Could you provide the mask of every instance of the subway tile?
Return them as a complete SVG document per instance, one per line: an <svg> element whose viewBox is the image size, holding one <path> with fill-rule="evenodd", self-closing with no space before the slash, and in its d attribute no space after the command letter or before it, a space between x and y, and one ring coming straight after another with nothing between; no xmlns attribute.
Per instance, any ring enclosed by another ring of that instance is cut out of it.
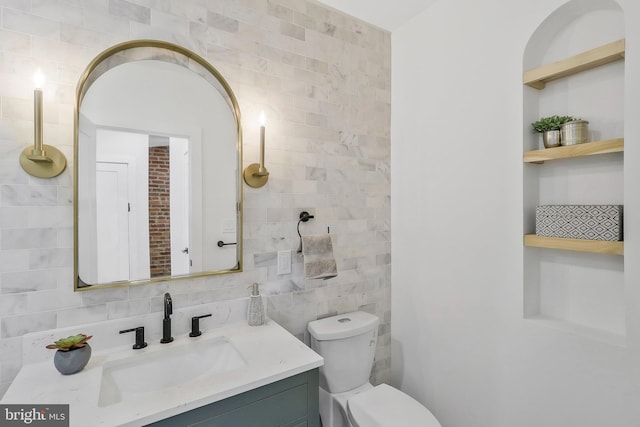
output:
<svg viewBox="0 0 640 427"><path fill-rule="evenodd" d="M169 13L178 17L186 19L187 21L199 23L206 23L208 6L210 7L211 3L209 1L209 5L202 3L201 5L197 2L186 2L183 0L171 0L169 3L169 10L165 10L164 12Z"/></svg>
<svg viewBox="0 0 640 427"><path fill-rule="evenodd" d="M28 228L24 229L5 229L0 232L0 248L3 250L23 249L38 248L51 248L56 246L57 242L57 230L53 228Z"/></svg>
<svg viewBox="0 0 640 427"><path fill-rule="evenodd" d="M284 310L289 309L292 305L292 293L286 293L288 294L283 294L270 296L265 298L266 300L266 306L268 311L275 310Z"/></svg>
<svg viewBox="0 0 640 427"><path fill-rule="evenodd" d="M56 326L56 319L58 318L58 314L54 312L45 312L40 313L3 317L0 329L0 339L19 337L25 334L33 332L37 332L50 329L54 329Z"/></svg>
<svg viewBox="0 0 640 427"><path fill-rule="evenodd" d="M287 36L292 37L299 40L304 41L306 36L305 28L297 25L286 22L282 22L280 30L283 35Z"/></svg>
<svg viewBox="0 0 640 427"><path fill-rule="evenodd" d="M108 12L112 15L128 19L132 21L148 25L151 23L151 9L125 0L109 0L108 7Z"/></svg>
<svg viewBox="0 0 640 427"><path fill-rule="evenodd" d="M70 227L65 228L61 227L57 229L57 248L69 248L73 250L74 241L73 234L73 229L74 228Z"/></svg>
<svg viewBox="0 0 640 427"><path fill-rule="evenodd" d="M88 46L103 45L113 40L113 36L108 35L103 33L85 28L81 25L69 24L62 24L60 31L60 40L63 42L79 46Z"/></svg>
<svg viewBox="0 0 640 427"><path fill-rule="evenodd" d="M24 120L33 120L33 101L28 99L15 98L11 97L6 97L3 100L3 116L9 119ZM17 167L19 167L19 163L15 163L12 165L6 165L11 167L7 171L3 171L3 175L17 171ZM28 178L22 170L20 170L23 179L20 183L26 182Z"/></svg>
<svg viewBox="0 0 640 427"><path fill-rule="evenodd" d="M273 252L268 253L254 254L254 267L264 267L274 265L276 264L276 254L277 253Z"/></svg>
<svg viewBox="0 0 640 427"><path fill-rule="evenodd" d="M257 26L261 27L265 20L264 10L266 10L264 3L251 5L242 4L242 3L238 1L232 2L226 1L223 5L222 13L223 15L234 19L251 26Z"/></svg>
<svg viewBox="0 0 640 427"><path fill-rule="evenodd" d="M207 25L211 27L215 28L231 33L237 33L239 28L239 24L237 20L230 18L218 13L209 11L207 15Z"/></svg>
<svg viewBox="0 0 640 427"><path fill-rule="evenodd" d="M317 182L312 180L297 180L293 183L293 187L292 189L293 193L302 193L311 194L317 197Z"/></svg>
<svg viewBox="0 0 640 427"><path fill-rule="evenodd" d="M3 206L52 206L56 205L57 199L57 187L53 186L23 185L8 185L0 184L0 204Z"/></svg>
<svg viewBox="0 0 640 427"><path fill-rule="evenodd" d="M57 189L57 204L63 206L72 206L73 202L73 188L66 186L58 186ZM62 175L56 178L60 179L65 179ZM63 175L66 173L63 171Z"/></svg>
<svg viewBox="0 0 640 427"><path fill-rule="evenodd" d="M73 284L69 281L65 281L63 285L65 286L62 290L59 283L56 296L57 305L58 309L65 309L81 307L83 302L82 299L82 292L73 292Z"/></svg>
<svg viewBox="0 0 640 427"><path fill-rule="evenodd" d="M26 228L28 224L28 207L5 207L7 208L0 207L0 227L5 228Z"/></svg>
<svg viewBox="0 0 640 427"><path fill-rule="evenodd" d="M317 23L315 19L307 14L302 12L294 12L293 17L293 23L297 25L301 26L309 30L317 30Z"/></svg>
<svg viewBox="0 0 640 427"><path fill-rule="evenodd" d="M26 11L30 10L31 6L31 0L0 0L0 6L20 10Z"/></svg>
<svg viewBox="0 0 640 427"><path fill-rule="evenodd" d="M142 284L130 287L129 289L130 299L148 298L152 298L159 297L169 290L169 284L166 282L162 282L160 283Z"/></svg>
<svg viewBox="0 0 640 427"><path fill-rule="evenodd" d="M273 280L267 281L261 284L261 293L267 296L279 295L284 294L289 294L300 290L300 287L293 281L289 279L283 280Z"/></svg>
<svg viewBox="0 0 640 427"><path fill-rule="evenodd" d="M106 304L99 304L101 305L86 306L60 310L57 314L57 325L54 327L61 328L70 326L96 322L107 320L106 308Z"/></svg>
<svg viewBox="0 0 640 427"><path fill-rule="evenodd" d="M56 289L57 285L56 276L51 274L48 270L22 271L18 271L12 272L2 269L2 273L0 273L0 286L1 294L7 294L29 292Z"/></svg>
<svg viewBox="0 0 640 427"><path fill-rule="evenodd" d="M129 296L129 287L124 286L122 287L116 287L107 289L99 290L88 292L82 292L82 297L83 305L89 306L94 305L102 304L126 300Z"/></svg>
<svg viewBox="0 0 640 427"><path fill-rule="evenodd" d="M128 35L130 28L130 22L128 18L121 15L114 15L109 12L109 5L106 1L100 0L85 0L85 28L105 33L114 34L124 37ZM108 46L94 46L95 51L95 55Z"/></svg>
<svg viewBox="0 0 640 427"><path fill-rule="evenodd" d="M22 314L26 314L29 312L28 301L29 294L25 293L17 293L15 294L2 295L2 298L0 298L0 312L4 316L10 316Z"/></svg>
<svg viewBox="0 0 640 427"><path fill-rule="evenodd" d="M82 9L78 3L75 5L71 2L63 0L32 0L31 13L37 16L48 19L55 22L59 22L62 24L82 25L84 17Z"/></svg>
<svg viewBox="0 0 640 427"><path fill-rule="evenodd" d="M48 311L52 311L58 309L57 298L58 294L57 290L48 290L33 292L28 292L28 308L29 312L35 313Z"/></svg>
<svg viewBox="0 0 640 427"><path fill-rule="evenodd" d="M47 249L31 249L29 256L29 265L31 269L54 268L65 267L73 265L73 248L49 248Z"/></svg>
<svg viewBox="0 0 640 427"><path fill-rule="evenodd" d="M60 40L59 38L35 38L32 42L31 52L38 60L40 64L48 62L55 64L59 63L79 65L83 64L82 58L77 53L77 46ZM43 117L45 124L50 123L57 123L58 116L53 109L59 107L51 102L51 97L55 96L61 102L72 102L72 99L66 99L62 96L64 92L59 85L53 91L47 87L44 88L44 101L45 101ZM46 135L46 139L50 145L59 146L50 127L45 127L44 131ZM43 68L46 77L52 84L57 84L57 68L53 73Z"/></svg>
<svg viewBox="0 0 640 427"><path fill-rule="evenodd" d="M327 119L326 115L319 114L311 112L306 113L306 119L305 121L307 125L323 127L327 127Z"/></svg>
<svg viewBox="0 0 640 427"><path fill-rule="evenodd" d="M189 33L189 20L184 17L177 16L172 14L160 12L161 11L151 11L151 23L152 27L163 28L172 28L174 33L185 34L185 35Z"/></svg>
<svg viewBox="0 0 640 427"><path fill-rule="evenodd" d="M297 12L305 12L307 9L307 1L291 0L273 0L276 2L280 5L292 10L292 11Z"/></svg>
<svg viewBox="0 0 640 427"><path fill-rule="evenodd" d="M292 22L294 13L292 9L284 6L278 2L268 0L267 14L274 17L287 22Z"/></svg>
<svg viewBox="0 0 640 427"><path fill-rule="evenodd" d="M112 302L107 304L107 319L113 319L122 318L150 313L150 302L146 299L139 299L137 300L132 300Z"/></svg>
<svg viewBox="0 0 640 427"><path fill-rule="evenodd" d="M28 51L30 44L30 39L28 35L11 31L7 31L0 29L0 50L21 53Z"/></svg>
<svg viewBox="0 0 640 427"><path fill-rule="evenodd" d="M41 206L39 207L29 208L27 212L26 218L30 227L73 227L73 206Z"/></svg>
<svg viewBox="0 0 640 427"><path fill-rule="evenodd" d="M27 270L29 269L29 250L13 250L11 251L0 251L0 272L4 273L7 272L17 272Z"/></svg>
<svg viewBox="0 0 640 427"><path fill-rule="evenodd" d="M15 31L21 33L25 33L33 36L46 37L50 37L54 38L59 35L60 29L60 23L54 20L48 19L18 10L8 8L4 8L2 24L4 29Z"/></svg>

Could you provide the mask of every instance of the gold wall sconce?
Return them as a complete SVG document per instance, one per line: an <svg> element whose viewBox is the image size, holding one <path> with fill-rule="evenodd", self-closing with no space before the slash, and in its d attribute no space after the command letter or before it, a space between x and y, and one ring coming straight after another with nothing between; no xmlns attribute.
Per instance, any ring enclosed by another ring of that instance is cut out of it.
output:
<svg viewBox="0 0 640 427"><path fill-rule="evenodd" d="M250 187L257 188L264 186L268 182L269 173L265 166L265 126L266 118L263 110L260 115L260 163L253 163L246 167L243 173L244 180Z"/></svg>
<svg viewBox="0 0 640 427"><path fill-rule="evenodd" d="M25 148L20 155L20 163L23 169L30 175L40 178L52 178L57 176L64 171L66 164L66 158L62 152L55 147L43 144L43 95L42 88L44 85L44 76L39 69L34 75L34 81L35 85L34 94L34 146Z"/></svg>

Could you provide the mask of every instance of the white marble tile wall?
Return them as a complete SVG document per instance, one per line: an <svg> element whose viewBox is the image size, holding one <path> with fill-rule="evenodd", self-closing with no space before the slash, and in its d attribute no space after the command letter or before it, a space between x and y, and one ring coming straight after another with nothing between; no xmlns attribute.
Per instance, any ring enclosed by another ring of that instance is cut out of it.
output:
<svg viewBox="0 0 640 427"><path fill-rule="evenodd" d="M6 389L22 365L22 334L160 312L163 292L170 291L177 309L247 296L247 286L254 281L261 282L269 316L304 340L306 323L322 315L364 309L381 317L380 336L372 380L377 383L389 380L390 340L390 34L310 0L74 0L0 0L0 396ZM244 190L244 273L87 292L73 292L73 233L71 165L60 177L45 181L25 174L18 164L19 152L33 141L32 75L39 66L48 78L44 91L45 142L61 149L72 162L74 93L77 81L90 59L112 44L136 38L157 38L181 44L208 59L225 76L237 95L243 118L245 165L258 159L258 111L265 110L269 118L266 155L271 177L265 188ZM316 218L302 226L304 233L332 232L339 277L325 281L303 279L296 227L299 211L309 210ZM276 275L276 251L294 250L292 274Z"/></svg>

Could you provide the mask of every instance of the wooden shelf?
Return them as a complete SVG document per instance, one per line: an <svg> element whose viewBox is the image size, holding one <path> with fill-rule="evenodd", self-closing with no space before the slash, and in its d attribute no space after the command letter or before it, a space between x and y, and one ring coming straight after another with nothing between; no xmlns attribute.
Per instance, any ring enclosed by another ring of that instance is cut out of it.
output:
<svg viewBox="0 0 640 427"><path fill-rule="evenodd" d="M549 237L543 237L531 234L524 235L524 242L525 246L543 248L595 253L620 255L624 255L624 242L620 241L587 240L579 239L573 239Z"/></svg>
<svg viewBox="0 0 640 427"><path fill-rule="evenodd" d="M619 152L624 152L624 138L618 138L609 140L597 141L580 144L550 148L539 150L528 151L524 153L523 159L525 163L535 163L539 164L545 161L568 158L596 155Z"/></svg>
<svg viewBox="0 0 640 427"><path fill-rule="evenodd" d="M560 61L527 71L523 74L523 83L531 87L542 90L547 82L574 74L604 65L624 58L625 54L625 39L616 41L584 52L574 56Z"/></svg>

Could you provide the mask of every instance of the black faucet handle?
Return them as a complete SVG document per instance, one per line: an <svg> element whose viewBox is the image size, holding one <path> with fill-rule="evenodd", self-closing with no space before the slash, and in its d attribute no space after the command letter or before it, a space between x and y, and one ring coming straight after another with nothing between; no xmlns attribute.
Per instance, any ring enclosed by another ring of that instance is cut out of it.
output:
<svg viewBox="0 0 640 427"><path fill-rule="evenodd" d="M196 337L201 335L202 333L199 329L199 319L213 316L210 312L209 314L198 316L193 316L191 320L192 320L191 325L191 331L189 335L191 337Z"/></svg>
<svg viewBox="0 0 640 427"><path fill-rule="evenodd" d="M146 347L147 343L145 341L144 332L144 328L145 327L141 326L135 328L127 329L119 331L120 334L131 332L135 332L135 344L131 347L134 349L141 349Z"/></svg>

